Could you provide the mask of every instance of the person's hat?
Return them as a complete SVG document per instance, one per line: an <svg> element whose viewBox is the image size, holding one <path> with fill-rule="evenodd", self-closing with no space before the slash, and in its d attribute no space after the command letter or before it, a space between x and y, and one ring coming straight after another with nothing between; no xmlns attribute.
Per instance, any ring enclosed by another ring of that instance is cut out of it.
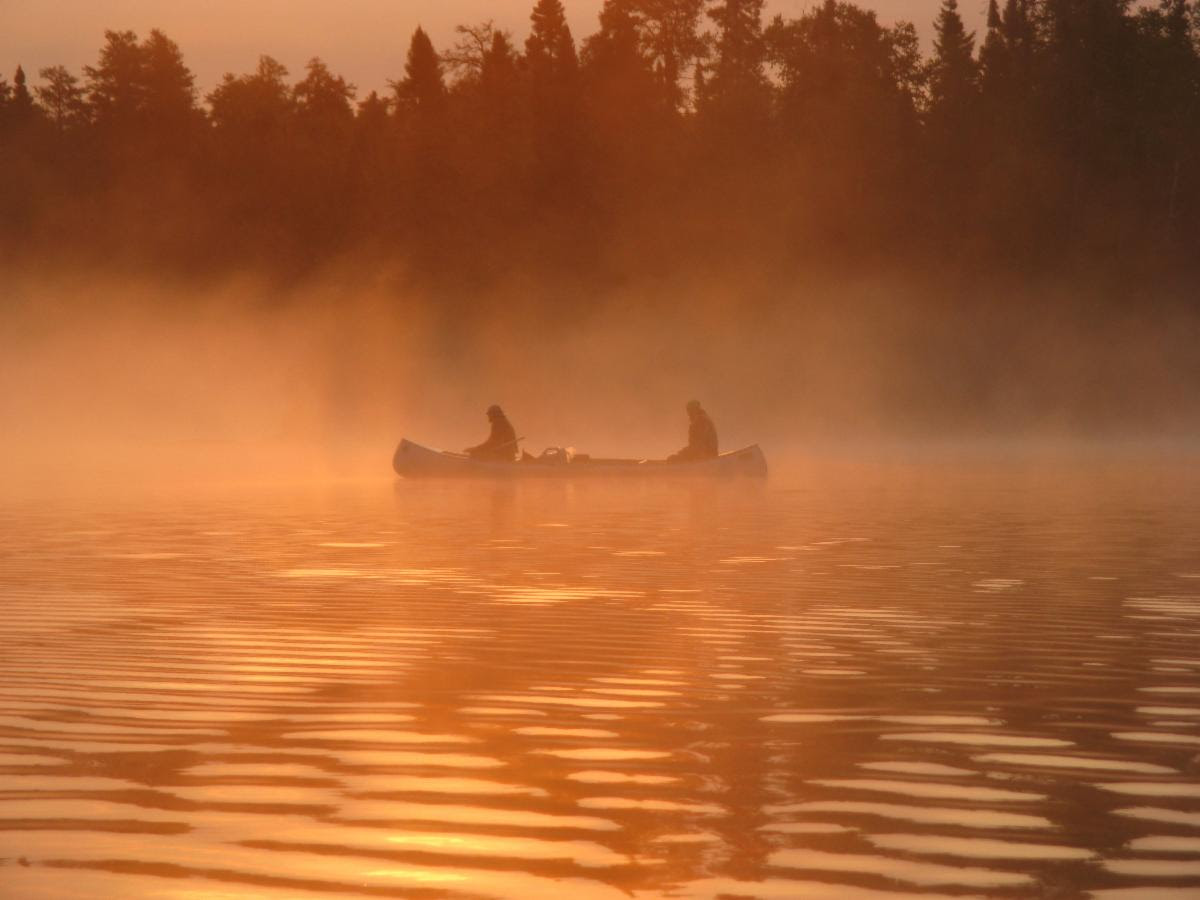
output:
<svg viewBox="0 0 1200 900"><path fill-rule="evenodd" d="M490 417L502 415L502 410L500 406L493 404L487 409L486 414Z"/></svg>
<svg viewBox="0 0 1200 900"><path fill-rule="evenodd" d="M698 400L689 400L686 406L686 409L691 412L692 411L698 411L702 408Z"/></svg>

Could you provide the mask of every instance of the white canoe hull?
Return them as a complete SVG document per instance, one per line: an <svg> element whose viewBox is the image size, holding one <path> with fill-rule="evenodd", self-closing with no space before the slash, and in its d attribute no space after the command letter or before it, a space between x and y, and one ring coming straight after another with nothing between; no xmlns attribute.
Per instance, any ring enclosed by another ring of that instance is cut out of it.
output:
<svg viewBox="0 0 1200 900"><path fill-rule="evenodd" d="M757 445L723 453L714 459L699 461L670 463L660 460L577 459L570 462L548 463L531 462L513 463L474 460L463 454L429 448L404 439L396 449L392 465L398 475L409 478L464 477L522 478L629 477L673 478L678 477L763 477L768 473L765 456Z"/></svg>

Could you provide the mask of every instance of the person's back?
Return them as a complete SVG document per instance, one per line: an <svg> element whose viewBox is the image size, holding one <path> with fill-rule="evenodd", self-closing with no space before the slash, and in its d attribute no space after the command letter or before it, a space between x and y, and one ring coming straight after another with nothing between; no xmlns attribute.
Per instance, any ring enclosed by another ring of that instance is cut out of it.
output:
<svg viewBox="0 0 1200 900"><path fill-rule="evenodd" d="M714 423L707 413L698 407L696 413L689 420L689 432L688 449L697 459L714 458L718 455L718 438Z"/></svg>
<svg viewBox="0 0 1200 900"><path fill-rule="evenodd" d="M515 430L499 406L494 404L486 411L491 427L488 439L481 444L466 449L466 453L474 459L493 461L512 462L516 456L518 439Z"/></svg>
<svg viewBox="0 0 1200 900"><path fill-rule="evenodd" d="M670 456L668 460L674 462L696 461L717 458L719 451L718 437L714 423L696 400L688 402L686 409L689 417L688 444L685 448Z"/></svg>

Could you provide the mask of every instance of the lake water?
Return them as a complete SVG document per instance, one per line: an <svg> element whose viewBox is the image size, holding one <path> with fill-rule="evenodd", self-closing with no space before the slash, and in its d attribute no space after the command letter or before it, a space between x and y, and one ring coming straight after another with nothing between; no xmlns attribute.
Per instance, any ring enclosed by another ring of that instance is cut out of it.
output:
<svg viewBox="0 0 1200 900"><path fill-rule="evenodd" d="M743 898L1010 897L1195 898L1200 896L1200 484L1194 465L1131 464L1093 459L1084 462L817 466L758 484L536 484L341 482L298 487L140 490L137 495L7 502L0 514L0 898L291 898L342 896L557 898Z"/></svg>

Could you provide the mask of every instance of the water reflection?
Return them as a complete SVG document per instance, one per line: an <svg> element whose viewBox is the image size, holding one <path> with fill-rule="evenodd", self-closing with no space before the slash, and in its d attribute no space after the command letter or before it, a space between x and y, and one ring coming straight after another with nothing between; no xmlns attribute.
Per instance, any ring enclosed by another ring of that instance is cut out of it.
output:
<svg viewBox="0 0 1200 900"><path fill-rule="evenodd" d="M1194 540L1200 516L1181 490L1110 469L1056 475L965 471L862 473L793 490L785 485L366 484L301 496L272 492L4 509L0 678L0 897L282 897L356 895L547 898L1011 896L1186 897L1200 892L1200 656L1200 550Z"/></svg>

